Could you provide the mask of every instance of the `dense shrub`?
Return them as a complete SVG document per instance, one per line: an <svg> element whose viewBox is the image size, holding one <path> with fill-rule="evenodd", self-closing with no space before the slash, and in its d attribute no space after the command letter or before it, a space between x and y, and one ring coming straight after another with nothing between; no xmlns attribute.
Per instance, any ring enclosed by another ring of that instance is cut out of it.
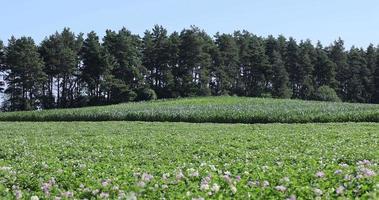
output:
<svg viewBox="0 0 379 200"><path fill-rule="evenodd" d="M333 89L328 86L322 86L318 88L315 94L315 100L324 101L340 102L341 100L336 93L334 89Z"/></svg>
<svg viewBox="0 0 379 200"><path fill-rule="evenodd" d="M154 90L147 88L145 88L141 90L140 91L138 95L138 100L144 101L151 100L156 100L157 98L157 96Z"/></svg>

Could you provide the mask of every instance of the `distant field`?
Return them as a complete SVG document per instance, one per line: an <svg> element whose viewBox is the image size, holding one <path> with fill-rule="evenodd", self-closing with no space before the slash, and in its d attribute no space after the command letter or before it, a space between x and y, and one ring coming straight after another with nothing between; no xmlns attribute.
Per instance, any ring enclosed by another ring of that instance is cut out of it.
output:
<svg viewBox="0 0 379 200"><path fill-rule="evenodd" d="M130 103L98 107L91 107L75 109L48 110L44 111L0 113L0 121L121 121L154 121L187 122L240 123L297 123L320 122L379 122L379 105L367 104L337 103L294 100L265 99L259 98L234 97L205 97L201 98L188 98L172 100L162 100L150 102Z"/></svg>
<svg viewBox="0 0 379 200"><path fill-rule="evenodd" d="M182 199L203 198L220 199L225 198L248 199L284 199L296 196L299 199L313 199L317 197L327 199L340 197L350 199L354 197L377 199L379 194L379 124L375 123L307 124L271 124L261 125L227 124L210 124L127 122L23 122L7 123L1 122L0 127L0 199L12 199L17 195L21 195L23 199L29 199L33 195L44 198L66 197L76 199L135 197L139 199Z"/></svg>

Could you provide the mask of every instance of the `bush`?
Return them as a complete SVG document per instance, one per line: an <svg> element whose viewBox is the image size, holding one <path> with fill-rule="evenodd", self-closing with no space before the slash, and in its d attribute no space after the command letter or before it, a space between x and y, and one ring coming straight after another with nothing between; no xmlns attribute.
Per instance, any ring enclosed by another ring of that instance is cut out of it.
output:
<svg viewBox="0 0 379 200"><path fill-rule="evenodd" d="M127 94L127 100L128 102L133 101L135 101L136 100L138 95L137 94L137 93L133 91L129 91Z"/></svg>
<svg viewBox="0 0 379 200"><path fill-rule="evenodd" d="M318 88L315 94L315 99L321 101L328 101L337 102L341 102L341 100L336 93L335 90L325 85Z"/></svg>
<svg viewBox="0 0 379 200"><path fill-rule="evenodd" d="M140 90L138 97L138 100L146 101L151 100L156 100L157 98L157 96L154 90L147 88Z"/></svg>

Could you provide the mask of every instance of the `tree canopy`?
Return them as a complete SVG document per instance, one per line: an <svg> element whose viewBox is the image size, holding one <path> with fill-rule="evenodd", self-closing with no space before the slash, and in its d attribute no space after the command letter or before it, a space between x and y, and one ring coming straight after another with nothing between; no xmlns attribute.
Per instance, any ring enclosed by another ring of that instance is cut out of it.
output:
<svg viewBox="0 0 379 200"><path fill-rule="evenodd" d="M125 28L117 31L107 29L102 39L93 31L87 34L77 34L66 28L47 37L37 46L31 37L10 38L5 46L0 40L0 70L4 77L0 82L0 91L5 97L2 106L3 110L23 110L76 107L91 105L100 105L132 101L194 96L221 95L234 95L258 97L289 98L370 103L379 103L379 48L370 44L366 49L353 47L346 51L343 40L339 38L330 45L325 47L319 42L314 44L309 40L297 41L291 37L277 36L260 37L247 31L236 31L231 34L218 33L213 36L208 35L205 31L195 26L176 32L169 33L163 26L156 25L141 36L134 34Z"/></svg>

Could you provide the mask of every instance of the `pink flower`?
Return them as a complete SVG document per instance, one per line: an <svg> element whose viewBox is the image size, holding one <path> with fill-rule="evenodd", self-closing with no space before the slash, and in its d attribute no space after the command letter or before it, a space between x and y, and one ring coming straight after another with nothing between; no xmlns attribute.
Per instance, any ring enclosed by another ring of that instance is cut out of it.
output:
<svg viewBox="0 0 379 200"><path fill-rule="evenodd" d="M317 172L315 175L317 176L315 177L321 178L325 177L325 173L321 171Z"/></svg>
<svg viewBox="0 0 379 200"><path fill-rule="evenodd" d="M366 168L360 168L360 172L363 176L368 177L372 177L376 175L376 173L370 169Z"/></svg>
<svg viewBox="0 0 379 200"><path fill-rule="evenodd" d="M153 178L153 176L147 173L143 173L141 179L146 182L150 182Z"/></svg>
<svg viewBox="0 0 379 200"><path fill-rule="evenodd" d="M337 195L338 194L342 194L344 192L345 188L343 186L339 186L336 190Z"/></svg>
<svg viewBox="0 0 379 200"><path fill-rule="evenodd" d="M342 174L342 170L336 170L334 173L335 175Z"/></svg>
<svg viewBox="0 0 379 200"><path fill-rule="evenodd" d="M260 182L258 181L248 181L247 184L248 186L252 187L256 186L255 187L259 186Z"/></svg>

